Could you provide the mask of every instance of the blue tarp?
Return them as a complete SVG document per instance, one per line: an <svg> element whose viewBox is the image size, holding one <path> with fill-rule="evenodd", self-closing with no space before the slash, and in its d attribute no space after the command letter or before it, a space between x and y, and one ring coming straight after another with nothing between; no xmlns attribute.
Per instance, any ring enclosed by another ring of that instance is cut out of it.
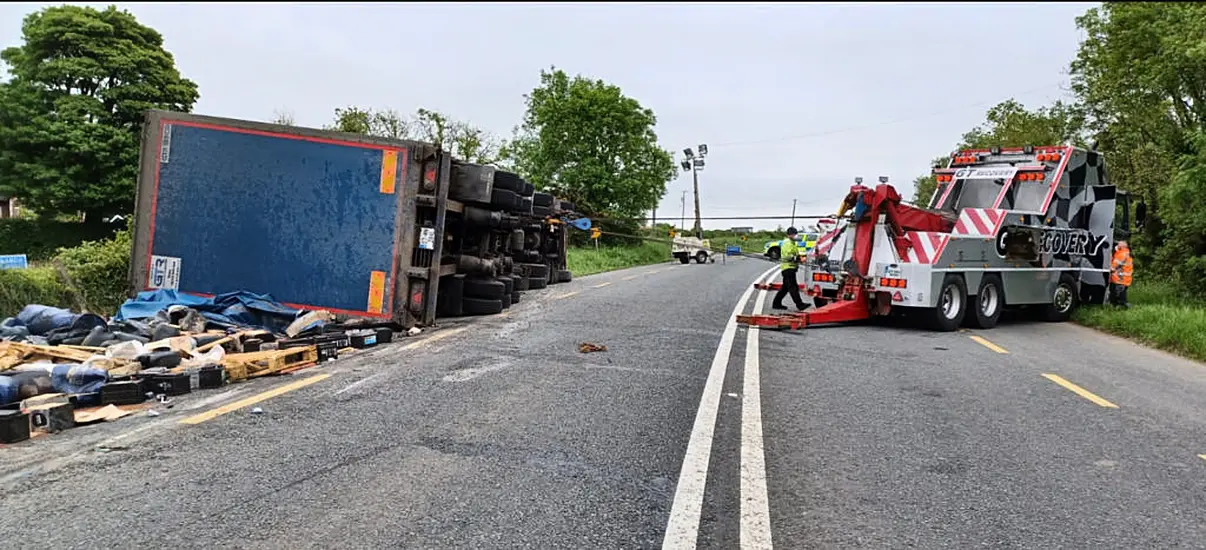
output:
<svg viewBox="0 0 1206 550"><path fill-rule="evenodd" d="M42 305L32 304L24 307L14 319L5 320L4 325L11 328L24 326L32 335L44 335L54 330L66 328L77 330L87 331L96 326L105 326L104 319L94 314L82 314L73 312L69 310Z"/></svg>
<svg viewBox="0 0 1206 550"><path fill-rule="evenodd" d="M189 307L199 312L209 321L219 325L231 327L258 327L280 333L302 312L277 302L271 296L242 291L220 294L212 298L205 298L169 290L141 291L135 298L125 301L113 319L117 321L145 319L155 317L157 313L175 305Z"/></svg>
<svg viewBox="0 0 1206 550"><path fill-rule="evenodd" d="M23 382L29 384L37 377L49 377L53 392L71 394L94 394L79 398L80 404L86 405L99 403L99 395L95 395L108 380L108 373L101 369L75 364L58 364L24 368L18 371L8 371L9 376L0 376L0 405L21 400L20 391Z"/></svg>

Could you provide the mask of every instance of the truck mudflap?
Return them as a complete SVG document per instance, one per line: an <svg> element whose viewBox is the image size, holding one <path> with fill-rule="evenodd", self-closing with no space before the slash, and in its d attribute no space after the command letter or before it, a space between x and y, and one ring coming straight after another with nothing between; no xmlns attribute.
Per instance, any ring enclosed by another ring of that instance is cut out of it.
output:
<svg viewBox="0 0 1206 550"><path fill-rule="evenodd" d="M759 314L737 315L737 324L760 328L800 330L815 325L835 324L865 320L875 315L886 315L891 309L890 296L887 292L869 292L862 288L863 280L849 275L846 282L836 300L822 307L802 312L782 314ZM781 283L771 284L781 287Z"/></svg>

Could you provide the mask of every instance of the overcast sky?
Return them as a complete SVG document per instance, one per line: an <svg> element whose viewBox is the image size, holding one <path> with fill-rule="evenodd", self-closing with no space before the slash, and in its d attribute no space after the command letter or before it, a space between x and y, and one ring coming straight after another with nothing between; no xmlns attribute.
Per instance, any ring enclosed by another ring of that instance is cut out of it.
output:
<svg viewBox="0 0 1206 550"><path fill-rule="evenodd" d="M832 212L854 176L889 175L903 195L912 196L911 179L928 171L929 160L950 150L962 133L981 122L987 108L1011 96L1033 108L1067 96L1067 67L1081 38L1073 19L1097 3L740 4L347 3L331 4L118 4L163 34L182 74L198 83L201 95L195 113L266 121L278 110L292 111L299 125L320 126L330 122L335 107L353 105L413 112L418 106L441 111L506 137L523 116L523 96L538 83L539 71L551 65L616 84L657 114L660 144L673 151L706 142L711 152L699 181L703 216L788 215L795 197L799 215ZM50 4L0 3L0 48L19 43L22 16ZM681 191L691 189L690 173L671 182L657 217L678 218ZM778 222L704 222L714 228L742 225L773 228Z"/></svg>

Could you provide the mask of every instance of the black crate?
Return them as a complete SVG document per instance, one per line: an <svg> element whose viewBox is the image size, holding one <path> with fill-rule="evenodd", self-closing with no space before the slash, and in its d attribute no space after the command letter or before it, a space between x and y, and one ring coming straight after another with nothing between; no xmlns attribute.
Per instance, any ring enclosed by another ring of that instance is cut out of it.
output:
<svg viewBox="0 0 1206 550"><path fill-rule="evenodd" d="M375 330L369 329L364 330L350 331L347 334L350 340L351 347L358 349L364 349L377 345L377 335Z"/></svg>
<svg viewBox="0 0 1206 550"><path fill-rule="evenodd" d="M223 385L225 376L225 370L219 365L208 365L200 368L198 372L198 387L202 389L207 389L218 388Z"/></svg>
<svg viewBox="0 0 1206 550"><path fill-rule="evenodd" d="M0 443L15 443L29 439L30 435L30 420L28 414L19 410L5 409L0 409Z"/></svg>
<svg viewBox="0 0 1206 550"><path fill-rule="evenodd" d="M156 394L164 394L170 396L187 394L191 392L191 385L190 376L185 373L179 373L177 374L158 374L150 375L144 379L149 391Z"/></svg>
<svg viewBox="0 0 1206 550"><path fill-rule="evenodd" d="M147 398L146 394L148 390L143 380L128 380L124 381L110 382L103 385L100 390L101 405L120 405L135 404L144 402Z"/></svg>
<svg viewBox="0 0 1206 550"><path fill-rule="evenodd" d="M31 428L50 433L54 433L75 427L74 414L74 407L69 403L55 403L36 407L29 409Z"/></svg>
<svg viewBox="0 0 1206 550"><path fill-rule="evenodd" d="M393 335L393 330L387 327L376 328L377 344L384 344L391 343Z"/></svg>

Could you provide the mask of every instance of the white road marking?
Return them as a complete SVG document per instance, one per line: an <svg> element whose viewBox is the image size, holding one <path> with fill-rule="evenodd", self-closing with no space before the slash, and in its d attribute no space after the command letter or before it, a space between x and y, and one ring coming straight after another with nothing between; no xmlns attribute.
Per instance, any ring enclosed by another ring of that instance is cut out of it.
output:
<svg viewBox="0 0 1206 550"><path fill-rule="evenodd" d="M356 388L376 378L385 374L385 371L377 374L372 375L352 383L337 391L332 394L334 395L338 395Z"/></svg>
<svg viewBox="0 0 1206 550"><path fill-rule="evenodd" d="M764 453L760 398L759 330L749 330L747 334L744 369L741 433L740 496L740 547L744 550L748 548L771 550L772 546ZM753 310L755 314L762 312L767 294L766 290L759 290Z"/></svg>
<svg viewBox="0 0 1206 550"><path fill-rule="evenodd" d="M736 331L736 316L742 312L754 289L751 283L742 294L728 320L712 362L683 461L663 541L663 549L694 549L697 543L702 505L716 421L722 388ZM777 270L779 266L773 266L754 281L759 283Z"/></svg>

